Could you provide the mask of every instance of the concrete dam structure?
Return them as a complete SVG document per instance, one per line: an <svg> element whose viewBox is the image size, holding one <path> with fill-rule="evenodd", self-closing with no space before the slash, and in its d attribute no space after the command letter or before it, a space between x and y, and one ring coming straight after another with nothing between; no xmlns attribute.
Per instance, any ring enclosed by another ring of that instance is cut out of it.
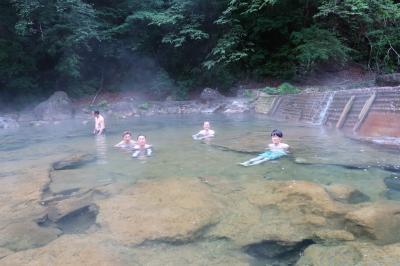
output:
<svg viewBox="0 0 400 266"><path fill-rule="evenodd" d="M275 119L282 120L297 121L336 128L342 130L347 134L358 136L365 139L374 138L396 143L400 145L400 86L396 87L377 87L347 90L297 94L281 96L270 95L261 93L256 102L256 112L266 114Z"/></svg>

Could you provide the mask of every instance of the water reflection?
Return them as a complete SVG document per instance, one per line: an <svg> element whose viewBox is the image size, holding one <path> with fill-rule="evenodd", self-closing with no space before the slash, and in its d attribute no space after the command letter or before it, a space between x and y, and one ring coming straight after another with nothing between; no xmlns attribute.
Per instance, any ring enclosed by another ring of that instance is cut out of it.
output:
<svg viewBox="0 0 400 266"><path fill-rule="evenodd" d="M104 135L98 135L96 136L95 137L95 143L96 147L97 163L100 164L106 164L107 162L107 147L106 136Z"/></svg>

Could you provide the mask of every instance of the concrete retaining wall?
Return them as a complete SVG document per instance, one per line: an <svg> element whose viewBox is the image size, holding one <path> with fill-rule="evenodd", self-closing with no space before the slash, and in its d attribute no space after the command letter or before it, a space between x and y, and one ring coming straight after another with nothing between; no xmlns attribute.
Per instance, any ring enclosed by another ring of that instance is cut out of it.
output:
<svg viewBox="0 0 400 266"><path fill-rule="evenodd" d="M400 86L398 87L378 87L318 93L305 93L293 95L279 96L273 96L261 94L256 103L256 112L267 114L276 119L298 121L320 125L324 125L335 128L339 120L346 105L352 96L354 96L354 100L348 113L343 116L343 124L341 128L346 131L356 133L361 136L370 137L400 137ZM368 109L366 105L369 99L372 103ZM362 117L363 112L367 115Z"/></svg>

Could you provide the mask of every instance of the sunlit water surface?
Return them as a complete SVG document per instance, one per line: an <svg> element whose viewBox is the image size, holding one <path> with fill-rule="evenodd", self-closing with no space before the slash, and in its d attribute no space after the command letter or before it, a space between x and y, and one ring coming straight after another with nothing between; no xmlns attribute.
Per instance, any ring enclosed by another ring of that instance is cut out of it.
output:
<svg viewBox="0 0 400 266"><path fill-rule="evenodd" d="M213 177L246 183L263 179L286 180L305 180L323 184L347 184L366 194L374 201L384 197L385 186L382 180L391 173L376 166L383 165L399 165L399 150L367 145L344 137L341 132L316 126L294 124L272 121L262 116L236 115L232 116L214 115L189 115L187 116L164 116L133 118L129 120L107 121L107 135L95 138L90 133L92 129L92 121L85 125L80 121L74 121L41 127L22 127L15 131L3 132L0 138L0 157L2 168L0 175L7 175L7 169L15 169L27 162L37 160L42 157L51 158L52 154L65 153L66 156L78 153L89 153L97 156L97 161L85 165L80 168L55 172L50 188L54 194L69 189L87 189L115 182L122 182L133 185L140 179L160 179L174 177L194 178ZM252 167L243 167L236 164L249 159L255 155L221 149L213 145L224 139L241 138L256 134L261 135L263 146L258 147L261 153L270 141L269 133L275 128L280 128L284 133L284 142L291 146L291 156ZM138 133L146 135L149 143L154 147L153 157L143 160L133 159L129 153L112 147L121 140L121 133L125 130L131 130L136 138ZM192 140L191 135L200 130L204 120L209 120L216 133L216 138L207 143ZM366 169L350 169L339 165L354 165L373 166Z"/></svg>

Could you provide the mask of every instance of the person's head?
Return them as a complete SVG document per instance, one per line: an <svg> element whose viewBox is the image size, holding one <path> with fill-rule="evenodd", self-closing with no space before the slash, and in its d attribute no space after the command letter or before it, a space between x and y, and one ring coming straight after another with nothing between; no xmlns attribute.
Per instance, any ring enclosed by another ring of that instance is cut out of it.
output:
<svg viewBox="0 0 400 266"><path fill-rule="evenodd" d="M143 135L138 135L137 140L138 145L142 146L146 145L146 137Z"/></svg>
<svg viewBox="0 0 400 266"><path fill-rule="evenodd" d="M209 130L210 128L210 122L209 121L205 121L203 124L203 129L205 130Z"/></svg>
<svg viewBox="0 0 400 266"><path fill-rule="evenodd" d="M127 143L131 141L132 133L129 131L124 131L122 135L123 141L125 141Z"/></svg>
<svg viewBox="0 0 400 266"><path fill-rule="evenodd" d="M96 117L98 117L100 113L97 109L96 111L93 112L93 115Z"/></svg>
<svg viewBox="0 0 400 266"><path fill-rule="evenodd" d="M282 131L278 130L279 129L274 129L271 133L272 143L275 144L279 144L281 141L281 137L282 139L283 135Z"/></svg>

